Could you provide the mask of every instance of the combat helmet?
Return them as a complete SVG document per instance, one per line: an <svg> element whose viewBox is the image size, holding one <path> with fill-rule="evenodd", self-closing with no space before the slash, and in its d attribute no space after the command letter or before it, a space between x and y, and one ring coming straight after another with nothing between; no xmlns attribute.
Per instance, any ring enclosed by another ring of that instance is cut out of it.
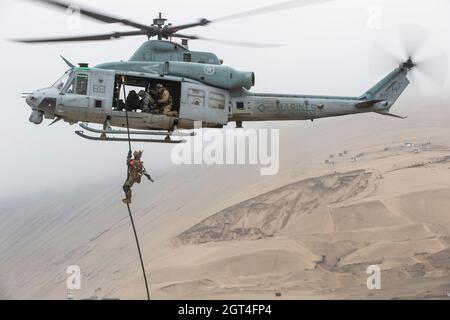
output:
<svg viewBox="0 0 450 320"><path fill-rule="evenodd" d="M135 160L140 160L142 155L143 151L134 151L133 155Z"/></svg>

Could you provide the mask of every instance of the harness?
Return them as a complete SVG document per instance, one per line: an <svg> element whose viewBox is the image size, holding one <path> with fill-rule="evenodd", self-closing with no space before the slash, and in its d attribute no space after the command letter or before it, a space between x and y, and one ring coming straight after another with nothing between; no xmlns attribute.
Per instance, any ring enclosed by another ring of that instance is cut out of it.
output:
<svg viewBox="0 0 450 320"><path fill-rule="evenodd" d="M135 160L133 159L131 160L130 161L130 167L131 167L135 170L139 172L141 172L143 167L143 162L139 160Z"/></svg>

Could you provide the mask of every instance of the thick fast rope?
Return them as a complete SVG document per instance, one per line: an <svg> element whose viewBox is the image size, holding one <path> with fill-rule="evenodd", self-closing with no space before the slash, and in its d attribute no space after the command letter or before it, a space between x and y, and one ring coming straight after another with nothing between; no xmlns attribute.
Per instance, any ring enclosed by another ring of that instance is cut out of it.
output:
<svg viewBox="0 0 450 320"><path fill-rule="evenodd" d="M139 240L138 238L131 211L129 204L127 202L127 206L129 215L132 225L136 242L139 255L139 257L144 278L145 285L146 289L147 299L150 300L150 294L147 280L146 273L140 248Z"/></svg>
<svg viewBox="0 0 450 320"><path fill-rule="evenodd" d="M139 240L135 226L129 203L126 203L127 207L132 226L139 255L140 262L143 274L145 285L147 297L148 300L150 300L150 295L147 278L143 260L140 247ZM128 168L127 173L127 179L128 181L130 169L128 161L131 157L132 152L129 125L128 113L128 109L126 105L125 104L126 119L128 142L129 149L127 157ZM126 101L126 93L125 82L123 78L122 81L124 94L124 98Z"/></svg>

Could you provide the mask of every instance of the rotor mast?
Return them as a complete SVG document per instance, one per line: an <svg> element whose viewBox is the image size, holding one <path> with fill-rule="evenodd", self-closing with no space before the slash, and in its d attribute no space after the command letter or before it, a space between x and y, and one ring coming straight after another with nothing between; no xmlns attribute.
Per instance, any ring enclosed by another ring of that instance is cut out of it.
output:
<svg viewBox="0 0 450 320"><path fill-rule="evenodd" d="M168 20L164 18L163 19L161 11L160 13L159 11L158 17L154 19L153 18L153 22L152 26L154 26L158 28L159 30L158 35L157 33L158 40L162 40L162 33L161 31L165 25L165 22ZM169 26L171 25L170 23Z"/></svg>

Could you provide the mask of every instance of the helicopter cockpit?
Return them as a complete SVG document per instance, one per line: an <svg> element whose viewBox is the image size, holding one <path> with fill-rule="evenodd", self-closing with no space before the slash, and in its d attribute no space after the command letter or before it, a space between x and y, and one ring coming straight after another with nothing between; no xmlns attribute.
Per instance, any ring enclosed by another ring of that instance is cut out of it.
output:
<svg viewBox="0 0 450 320"><path fill-rule="evenodd" d="M69 69L59 78L58 79L52 86L52 87L56 88L61 92L64 87L64 86L72 74L73 73L73 69Z"/></svg>
<svg viewBox="0 0 450 320"><path fill-rule="evenodd" d="M63 92L68 80L70 79L73 74L73 69L68 69L52 86L37 90L34 92L26 96L26 100L27 104L31 107L32 111L29 120L33 123L38 124L42 123L44 116L47 118L52 119L55 117L55 112L58 100Z"/></svg>
<svg viewBox="0 0 450 320"><path fill-rule="evenodd" d="M81 72L77 72L76 74L71 77L64 87L64 88L63 92L68 94L87 95L88 91L88 83L89 75L86 73Z"/></svg>

